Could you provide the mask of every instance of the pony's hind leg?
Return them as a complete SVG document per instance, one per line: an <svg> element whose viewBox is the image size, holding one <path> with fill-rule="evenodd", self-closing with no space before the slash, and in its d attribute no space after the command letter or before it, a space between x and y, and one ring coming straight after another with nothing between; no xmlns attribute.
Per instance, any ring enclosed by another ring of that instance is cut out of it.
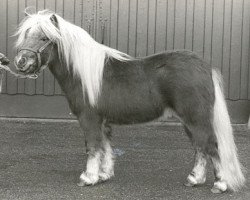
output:
<svg viewBox="0 0 250 200"><path fill-rule="evenodd" d="M217 158L211 157L211 158L214 168L215 181L213 186L211 190L214 193L221 193L226 191L227 189L227 185L226 180L225 182L222 178L220 160Z"/></svg>
<svg viewBox="0 0 250 200"><path fill-rule="evenodd" d="M101 148L102 144L101 125L100 121L97 116L90 116L83 115L79 117L79 121L82 128L84 132L85 136L86 151L88 155L87 160L86 171L82 172L80 176L80 181L78 184L79 186L92 185L96 184L99 180L99 174L101 162L101 157L103 153Z"/></svg>
<svg viewBox="0 0 250 200"><path fill-rule="evenodd" d="M184 184L187 186L193 186L202 184L206 181L207 161L210 155L211 156L218 157L218 152L216 139L213 133L212 125L208 120L206 124L201 121L196 121L195 125L194 125L190 123L185 125L185 129L194 146L196 151L195 154L195 163L192 172L188 175L187 179L187 183Z"/></svg>
<svg viewBox="0 0 250 200"><path fill-rule="evenodd" d="M111 134L112 130L108 123L107 123L105 119L102 126L102 132L103 142L102 147L103 145L103 156L102 154L100 169L99 174L99 178L103 181L105 181L109 179L113 176L114 176L114 159L113 152L110 142L111 144Z"/></svg>
<svg viewBox="0 0 250 200"><path fill-rule="evenodd" d="M188 181L184 184L187 186L193 186L205 183L206 179L206 172L207 160L207 156L202 152L200 148L196 148L195 157L195 163L192 172L188 175L187 180Z"/></svg>

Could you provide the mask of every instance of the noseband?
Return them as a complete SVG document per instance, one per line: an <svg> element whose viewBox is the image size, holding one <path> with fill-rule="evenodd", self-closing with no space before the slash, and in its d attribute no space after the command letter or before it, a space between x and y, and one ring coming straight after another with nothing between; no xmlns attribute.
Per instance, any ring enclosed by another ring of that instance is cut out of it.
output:
<svg viewBox="0 0 250 200"><path fill-rule="evenodd" d="M49 41L47 42L42 46L39 48L35 50L31 48L22 48L17 52L20 52L24 50L32 52L36 55L38 61L38 65L37 68L41 70L38 71L40 71L46 68L48 64L50 57L51 53L50 51L49 57L46 63L42 66L41 54L52 42L51 40L47 40ZM34 79L38 78L38 75L35 73L36 74L32 75ZM52 48L51 46L51 52L52 50L53 46Z"/></svg>

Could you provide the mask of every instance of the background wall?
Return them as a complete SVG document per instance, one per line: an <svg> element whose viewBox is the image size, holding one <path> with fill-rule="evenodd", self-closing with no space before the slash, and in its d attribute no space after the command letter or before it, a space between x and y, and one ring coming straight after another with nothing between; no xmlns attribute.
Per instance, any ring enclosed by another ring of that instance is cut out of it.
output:
<svg viewBox="0 0 250 200"><path fill-rule="evenodd" d="M224 77L225 93L230 109L230 114L235 122L245 122L250 112L250 73L249 69L250 37L249 33L250 27L250 0L245 0L0 0L0 52L7 54L13 60L15 53L13 46L16 37L12 36L20 21L24 18L24 8L30 6L38 10L46 8L56 12L69 21L84 28L98 41L134 56L144 56L165 50L180 49L188 49L196 52L212 65L220 69ZM59 86L49 71L45 70L37 80L18 80L6 73L4 77L3 93L0 97L0 116L19 117L32 117L63 118L72 117Z"/></svg>

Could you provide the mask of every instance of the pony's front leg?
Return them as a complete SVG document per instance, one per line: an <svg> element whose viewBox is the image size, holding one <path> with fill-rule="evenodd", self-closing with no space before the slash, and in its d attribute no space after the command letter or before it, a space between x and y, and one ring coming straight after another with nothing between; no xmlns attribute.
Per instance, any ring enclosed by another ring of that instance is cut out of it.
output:
<svg viewBox="0 0 250 200"><path fill-rule="evenodd" d="M102 151L102 142L101 125L100 121L98 117L93 115L89 116L84 115L79 118L80 125L84 131L85 137L86 150L88 155L87 160L86 171L81 173L80 178L80 182L77 184L80 186L93 185L97 183L99 179L99 174L101 161Z"/></svg>

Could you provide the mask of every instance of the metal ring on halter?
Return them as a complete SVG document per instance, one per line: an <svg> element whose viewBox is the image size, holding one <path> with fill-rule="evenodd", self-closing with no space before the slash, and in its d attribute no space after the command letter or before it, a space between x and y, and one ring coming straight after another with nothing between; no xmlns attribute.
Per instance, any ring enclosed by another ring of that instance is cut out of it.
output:
<svg viewBox="0 0 250 200"><path fill-rule="evenodd" d="M38 75L36 74L35 74L28 75L28 78L33 79L37 79L38 77Z"/></svg>

